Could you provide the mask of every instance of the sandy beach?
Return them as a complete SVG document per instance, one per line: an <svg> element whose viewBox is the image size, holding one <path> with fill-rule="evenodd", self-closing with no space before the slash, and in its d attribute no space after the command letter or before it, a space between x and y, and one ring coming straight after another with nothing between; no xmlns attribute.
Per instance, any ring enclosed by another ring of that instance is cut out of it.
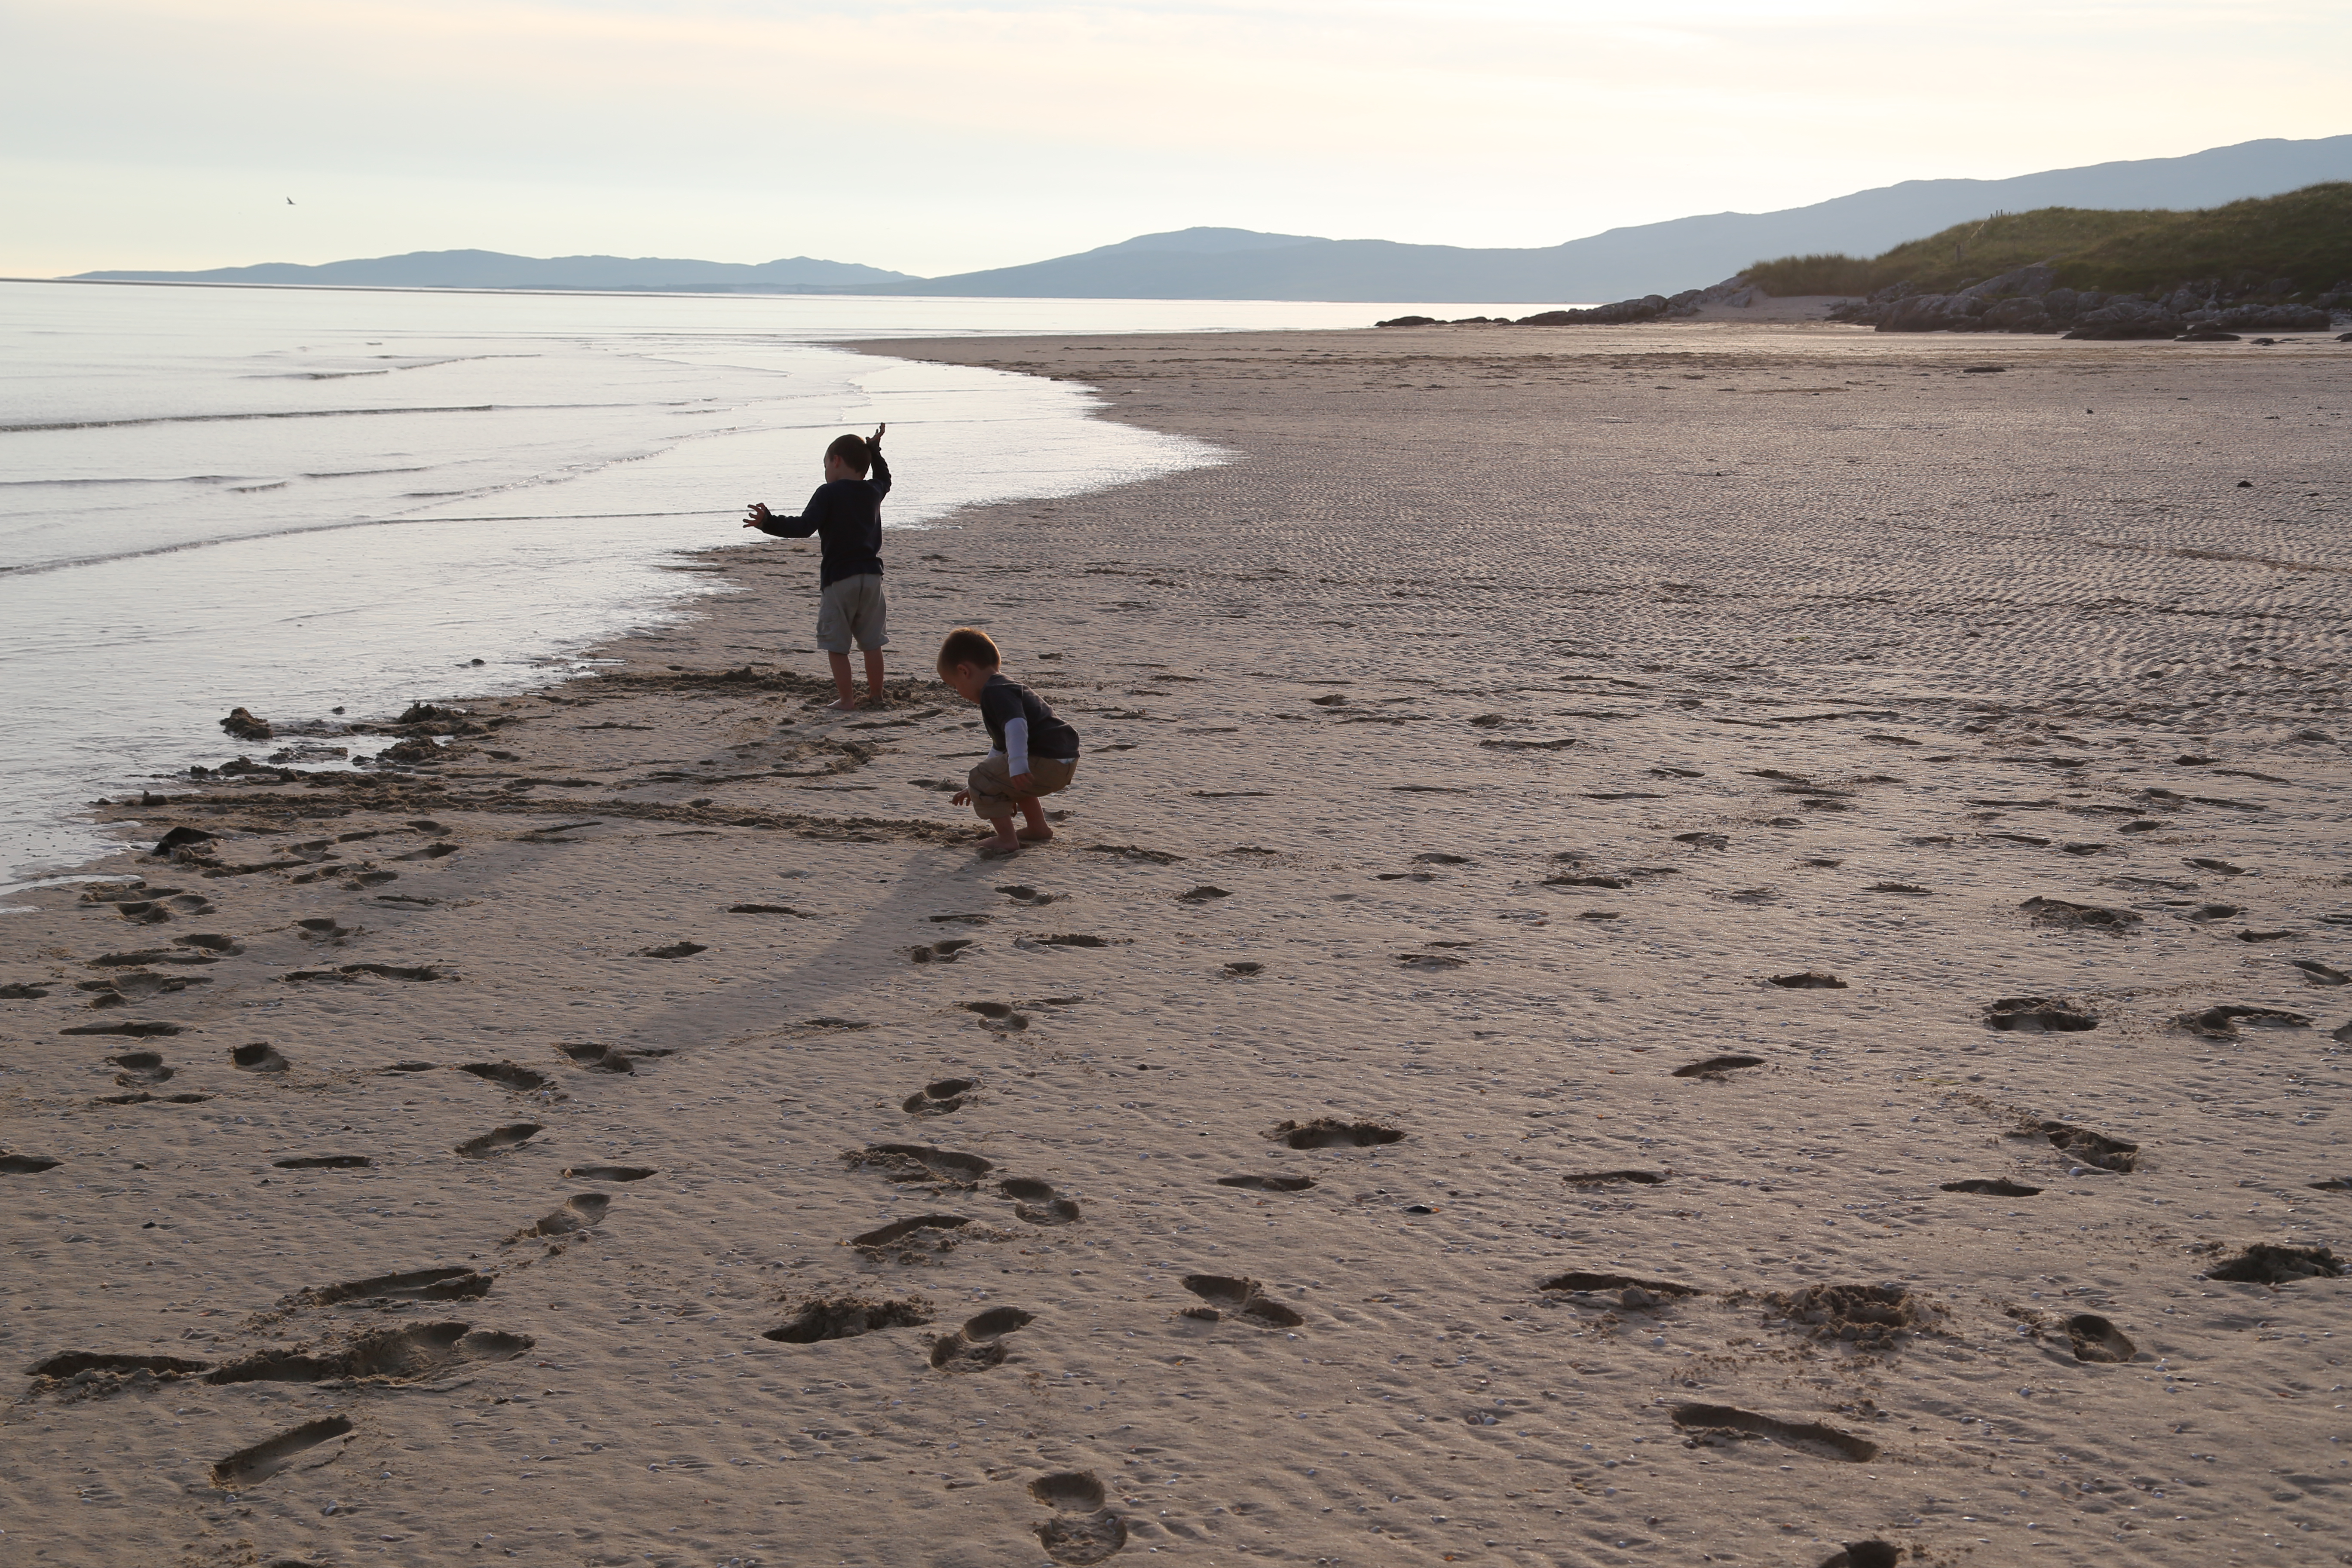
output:
<svg viewBox="0 0 2352 1568"><path fill-rule="evenodd" d="M1084 382L1119 420L1219 443L1231 462L1095 495L974 509L887 542L897 686L883 708L826 712L814 549L776 543L701 558L740 587L696 620L604 649L623 665L531 696L447 701L360 744L431 759L363 776L269 764L114 798L124 851L0 921L0 1191L7 1194L0 1563L1048 1564L1167 1557L1203 1564L2089 1564L2347 1562L2346 1054L2352 1039L2345 458L2352 347L1891 336L1797 321L888 342L873 352ZM948 797L987 742L928 666L943 631L982 625L1086 742L1053 844L984 861Z"/></svg>

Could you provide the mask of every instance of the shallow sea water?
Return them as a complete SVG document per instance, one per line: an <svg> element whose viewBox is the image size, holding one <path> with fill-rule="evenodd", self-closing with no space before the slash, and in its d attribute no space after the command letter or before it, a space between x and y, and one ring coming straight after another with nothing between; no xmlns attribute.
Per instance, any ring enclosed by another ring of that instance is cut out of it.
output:
<svg viewBox="0 0 2352 1568"><path fill-rule="evenodd" d="M886 421L897 484L885 508L886 528L925 529L968 503L1077 493L1222 460L1213 447L1088 417L1099 400L1072 384L847 353L826 340L949 334L1360 326L1410 307L1304 303L585 295L84 286L0 281L0 668L14 721L0 735L0 888L82 862L110 844L76 818L80 803L186 767L271 750L228 741L217 721L237 705L275 720L383 715L421 698L544 683L602 640L687 612L709 580L668 570L681 551L762 541L738 524L751 500L796 512L816 483L825 441Z"/></svg>

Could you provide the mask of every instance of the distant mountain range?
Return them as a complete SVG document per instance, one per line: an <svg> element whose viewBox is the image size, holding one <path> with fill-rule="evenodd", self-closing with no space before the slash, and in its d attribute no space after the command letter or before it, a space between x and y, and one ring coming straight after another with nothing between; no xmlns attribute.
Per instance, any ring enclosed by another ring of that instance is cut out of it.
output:
<svg viewBox="0 0 2352 1568"><path fill-rule="evenodd" d="M2352 134L2308 141L2261 140L2175 158L2117 162L2001 179L1913 181L1767 214L1722 213L1614 229L1546 248L1485 249L1201 227L1155 234L1033 264L929 279L852 264L798 258L758 265L583 256L543 260L478 251L432 252L308 267L282 263L196 272L102 272L79 275L91 280L675 291L818 292L966 297L1273 300L1440 303L1591 301L1706 286L1766 258L1827 251L1867 256L1990 213L2053 207L2195 209L2285 192L2323 181L2352 179Z"/></svg>
<svg viewBox="0 0 2352 1568"><path fill-rule="evenodd" d="M315 265L274 263L190 272L101 271L78 275L78 280L200 282L260 285L711 292L898 291L898 285L925 281L908 274L852 263L797 258L753 265L688 259L587 256L540 258L472 249L423 252Z"/></svg>

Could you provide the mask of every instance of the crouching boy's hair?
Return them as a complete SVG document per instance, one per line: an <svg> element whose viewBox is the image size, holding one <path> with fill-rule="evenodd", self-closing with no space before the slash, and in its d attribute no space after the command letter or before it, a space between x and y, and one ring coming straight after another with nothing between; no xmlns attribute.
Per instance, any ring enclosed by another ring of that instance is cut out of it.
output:
<svg viewBox="0 0 2352 1568"><path fill-rule="evenodd" d="M985 632L974 627L966 626L954 629L944 639L940 651L937 668L942 671L950 670L961 664L969 663L978 668L993 670L1001 667L1001 656L997 647Z"/></svg>
<svg viewBox="0 0 2352 1568"><path fill-rule="evenodd" d="M863 479L871 468L872 449L865 437L853 434L837 437L828 447L825 455L828 458L838 458Z"/></svg>

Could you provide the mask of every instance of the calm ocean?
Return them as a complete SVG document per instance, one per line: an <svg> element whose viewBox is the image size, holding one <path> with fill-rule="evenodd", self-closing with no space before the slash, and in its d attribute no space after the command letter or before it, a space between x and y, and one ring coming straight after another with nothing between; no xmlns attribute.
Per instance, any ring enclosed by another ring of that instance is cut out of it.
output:
<svg viewBox="0 0 2352 1568"><path fill-rule="evenodd" d="M828 340L950 334L1361 326L1410 306L1315 303L585 295L0 284L0 670L12 710L0 737L0 889L79 864L110 845L76 816L86 800L245 751L217 728L233 706L278 719L385 715L418 699L542 684L604 639L685 613L709 580L661 570L677 552L747 542L735 521L754 499L795 511L815 484L824 440L887 420L898 485L885 509L888 527L922 529L971 503L1076 493L1221 460L1212 447L1088 417L1098 400L1067 383L856 355L824 346Z"/></svg>

